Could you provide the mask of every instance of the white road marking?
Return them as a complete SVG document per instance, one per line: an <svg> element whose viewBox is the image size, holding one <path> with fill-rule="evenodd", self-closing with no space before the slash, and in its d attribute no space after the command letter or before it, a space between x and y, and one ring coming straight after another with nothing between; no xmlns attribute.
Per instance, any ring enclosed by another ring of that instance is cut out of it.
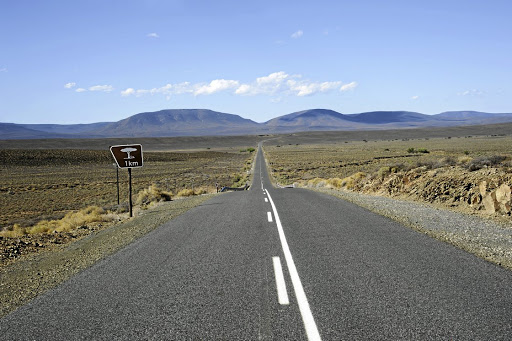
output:
<svg viewBox="0 0 512 341"><path fill-rule="evenodd" d="M281 264L280 259L279 257L272 257L273 261L276 283L278 298L278 302L282 305L287 305L289 304L289 300L288 296L287 291Z"/></svg>
<svg viewBox="0 0 512 341"><path fill-rule="evenodd" d="M273 221L271 212L267 212L268 222L272 222Z"/></svg>
<svg viewBox="0 0 512 341"><path fill-rule="evenodd" d="M294 289L295 295L296 296L308 339L311 341L322 340L310 309L309 304L296 268L291 254L277 210L267 189L267 194L273 209L274 214L283 251Z"/></svg>
<svg viewBox="0 0 512 341"><path fill-rule="evenodd" d="M266 198L264 198L266 203L268 202L268 199Z"/></svg>

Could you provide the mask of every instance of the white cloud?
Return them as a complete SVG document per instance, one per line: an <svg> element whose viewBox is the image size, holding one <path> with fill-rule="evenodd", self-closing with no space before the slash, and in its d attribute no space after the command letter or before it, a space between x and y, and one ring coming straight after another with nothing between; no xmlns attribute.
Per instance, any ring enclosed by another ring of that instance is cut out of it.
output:
<svg viewBox="0 0 512 341"><path fill-rule="evenodd" d="M121 91L121 96L125 97L128 96L136 94L136 93L135 89L131 88L127 88L126 90Z"/></svg>
<svg viewBox="0 0 512 341"><path fill-rule="evenodd" d="M474 97L483 96L485 93L483 91L475 89L471 89L473 90L467 90L463 92L457 94L460 96L469 96Z"/></svg>
<svg viewBox="0 0 512 341"><path fill-rule="evenodd" d="M303 31L301 30L299 30L295 32L291 35L291 39L292 38L296 39L299 38L303 36Z"/></svg>
<svg viewBox="0 0 512 341"><path fill-rule="evenodd" d="M194 92L194 95L211 94L221 91L239 87L239 82L235 80L216 79L218 80L212 80L209 84L203 85L197 85L197 87Z"/></svg>
<svg viewBox="0 0 512 341"><path fill-rule="evenodd" d="M247 84L243 84L239 86L237 90L236 88L235 94L242 95L248 94L251 93L252 89L253 88L249 85Z"/></svg>
<svg viewBox="0 0 512 341"><path fill-rule="evenodd" d="M153 32L154 33L151 33L147 34L147 37L152 38L159 38L159 35L158 34Z"/></svg>
<svg viewBox="0 0 512 341"><path fill-rule="evenodd" d="M358 83L353 81L353 82L346 84L342 85L340 89L341 92L348 91L354 89L356 86L357 88Z"/></svg>
<svg viewBox="0 0 512 341"><path fill-rule="evenodd" d="M273 84L279 84L283 82L286 79L290 77L289 75L282 71L278 72L277 72L267 75L269 76L260 77L256 79L256 83L260 85Z"/></svg>
<svg viewBox="0 0 512 341"><path fill-rule="evenodd" d="M0 68L0 72L6 72L9 70L6 68Z"/></svg>
<svg viewBox="0 0 512 341"><path fill-rule="evenodd" d="M279 92L284 90L285 80L289 79L291 76L282 71L278 72L272 73L267 76L257 78L255 82L251 84L242 84L235 92L236 94L243 95L254 95L263 94L272 95Z"/></svg>
<svg viewBox="0 0 512 341"><path fill-rule="evenodd" d="M95 91L110 92L114 90L114 88L110 85L95 85L97 86L93 86L89 87L89 91Z"/></svg>
<svg viewBox="0 0 512 341"><path fill-rule="evenodd" d="M76 85L76 83L72 82L68 82L70 83L67 83L63 86L67 89L70 89L75 87Z"/></svg>
<svg viewBox="0 0 512 341"><path fill-rule="evenodd" d="M198 83L192 84L188 82L184 82L175 84L167 84L161 87L149 89L140 89L128 88L120 92L121 96L165 95L168 98L175 95L188 94L196 96L203 95L210 95L220 92L229 91L236 95L253 96L257 95L278 96L298 96L300 97L339 90L341 92L351 90L357 86L356 82L344 84L340 81L333 81L319 82L302 79L302 75L290 75L283 71L279 71L268 75L256 78L253 82L243 83L237 80L218 79L210 81L209 83ZM107 86L96 86L104 88L97 88L96 91L107 91ZM114 88L110 87L109 92Z"/></svg>
<svg viewBox="0 0 512 341"><path fill-rule="evenodd" d="M78 88L74 91L81 93L81 92L85 92L88 90L83 88Z"/></svg>
<svg viewBox="0 0 512 341"><path fill-rule="evenodd" d="M342 83L340 81L332 82L321 82L323 83L316 82L302 81L288 80L287 83L291 92L295 94L300 97L311 95L318 93L327 92L339 88Z"/></svg>
<svg viewBox="0 0 512 341"><path fill-rule="evenodd" d="M414 101L419 99L421 97L417 95L414 96L413 97L412 95L411 100L415 100Z"/></svg>

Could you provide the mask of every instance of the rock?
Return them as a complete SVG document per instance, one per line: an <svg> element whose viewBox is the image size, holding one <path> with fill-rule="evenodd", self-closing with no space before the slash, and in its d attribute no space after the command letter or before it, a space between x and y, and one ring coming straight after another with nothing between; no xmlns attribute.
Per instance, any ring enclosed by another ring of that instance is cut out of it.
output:
<svg viewBox="0 0 512 341"><path fill-rule="evenodd" d="M483 198L487 193L487 181L482 181L479 185L480 194L481 194Z"/></svg>
<svg viewBox="0 0 512 341"><path fill-rule="evenodd" d="M487 213L492 214L498 211L499 211L499 204L496 199L496 194L497 193L493 192L489 194L484 196L482 202L484 206Z"/></svg>
<svg viewBox="0 0 512 341"><path fill-rule="evenodd" d="M475 194L470 196L468 201L470 205L477 205L481 203L482 201L482 195L480 194Z"/></svg>
<svg viewBox="0 0 512 341"><path fill-rule="evenodd" d="M406 186L410 184L410 180L408 176L404 176L403 179L403 185Z"/></svg>
<svg viewBox="0 0 512 341"><path fill-rule="evenodd" d="M505 184L502 184L501 186L497 188L496 193L496 199L500 204L502 203L504 204L510 202L511 198L511 190L509 186Z"/></svg>

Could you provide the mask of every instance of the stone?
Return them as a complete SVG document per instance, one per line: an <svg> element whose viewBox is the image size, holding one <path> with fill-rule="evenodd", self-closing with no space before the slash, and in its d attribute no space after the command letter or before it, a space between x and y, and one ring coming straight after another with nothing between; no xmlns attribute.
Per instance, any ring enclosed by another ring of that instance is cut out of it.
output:
<svg viewBox="0 0 512 341"><path fill-rule="evenodd" d="M504 204L510 202L511 198L511 189L508 185L504 184L503 184L497 188L496 191L496 199L500 204Z"/></svg>
<svg viewBox="0 0 512 341"><path fill-rule="evenodd" d="M499 209L499 204L496 199L496 194L497 193L493 192L489 194L484 196L482 202L484 206L487 213L492 214L498 211Z"/></svg>
<svg viewBox="0 0 512 341"><path fill-rule="evenodd" d="M487 193L487 181L482 181L479 185L480 194L481 194L483 198Z"/></svg>

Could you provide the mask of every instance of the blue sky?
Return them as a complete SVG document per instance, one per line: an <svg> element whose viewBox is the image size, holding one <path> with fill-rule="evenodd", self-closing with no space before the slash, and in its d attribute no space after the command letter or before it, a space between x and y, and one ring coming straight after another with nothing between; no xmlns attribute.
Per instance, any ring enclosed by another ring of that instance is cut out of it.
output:
<svg viewBox="0 0 512 341"><path fill-rule="evenodd" d="M161 0L107 1L0 0L0 122L69 124L119 120L140 112L177 108L204 108L235 114L260 122L295 111L313 108L328 108L347 114L378 110L407 110L430 114L453 110L473 110L491 112L512 112L512 2L496 0L397 1L393 0L327 1L165 1Z"/></svg>

